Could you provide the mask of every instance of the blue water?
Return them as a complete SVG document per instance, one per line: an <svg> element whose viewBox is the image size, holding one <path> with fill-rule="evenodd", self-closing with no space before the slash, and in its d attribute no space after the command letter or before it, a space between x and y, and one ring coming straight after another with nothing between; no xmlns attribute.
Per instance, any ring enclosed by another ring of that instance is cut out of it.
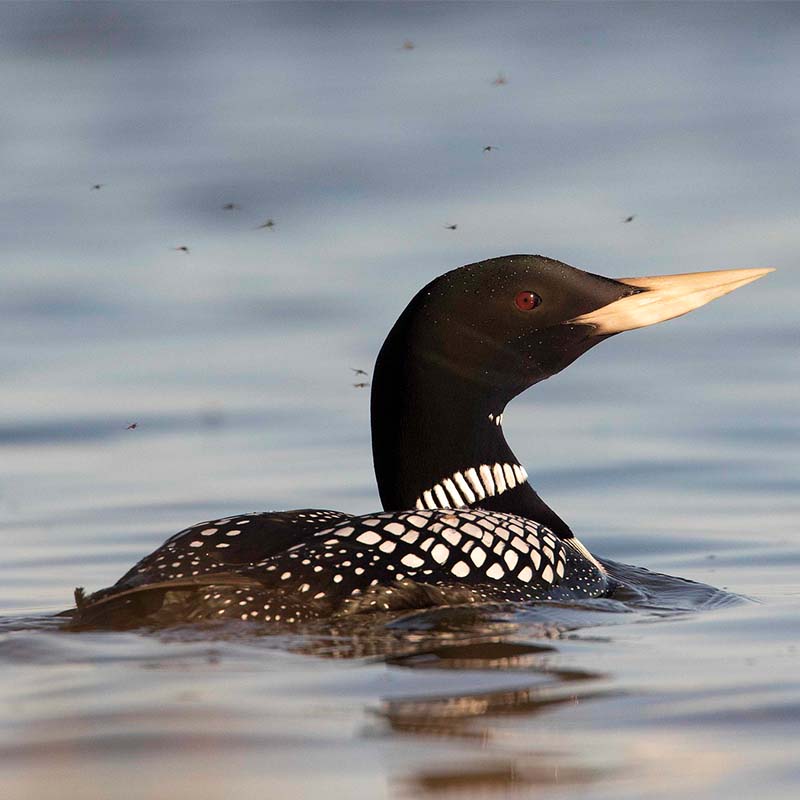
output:
<svg viewBox="0 0 800 800"><path fill-rule="evenodd" d="M426 797L665 798L796 797L800 740L800 509L798 187L800 8L797 4L8 4L0 6L0 166L3 175L0 286L0 777L5 798L128 797ZM368 430L368 390L355 388L350 366L370 370L385 333L413 293L433 276L464 263L515 252L541 253L610 277L774 265L776 273L682 319L613 338L508 407L503 429L538 490L596 554L725 589L715 594L656 590L650 599L394 621L312 637L259 635L237 626L216 634L61 633L51 615L69 604L74 586L105 587L169 535L195 521L231 513L309 505L363 513L377 508Z"/></svg>

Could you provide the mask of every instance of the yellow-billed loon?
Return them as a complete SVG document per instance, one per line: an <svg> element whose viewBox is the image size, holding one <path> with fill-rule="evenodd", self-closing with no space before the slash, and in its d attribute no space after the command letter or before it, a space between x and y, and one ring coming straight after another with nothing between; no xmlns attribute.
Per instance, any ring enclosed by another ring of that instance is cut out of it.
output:
<svg viewBox="0 0 800 800"><path fill-rule="evenodd" d="M609 336L679 316L764 275L770 269L745 269L613 280L541 256L511 255L464 266L440 276L419 291L396 322L379 353L372 380L371 419L374 465L383 511L359 517L328 510L300 510L237 515L197 524L174 535L110 587L87 596L77 589L74 624L127 626L227 619L289 624L338 615L486 601L564 600L608 595L616 584L565 523L535 492L503 436L502 419L507 403L530 386L562 370L590 348Z"/></svg>

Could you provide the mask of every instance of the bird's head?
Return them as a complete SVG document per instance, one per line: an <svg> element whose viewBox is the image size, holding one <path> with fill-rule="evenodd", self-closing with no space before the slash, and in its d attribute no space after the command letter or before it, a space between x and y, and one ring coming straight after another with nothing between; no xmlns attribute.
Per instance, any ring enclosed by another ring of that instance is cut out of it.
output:
<svg viewBox="0 0 800 800"><path fill-rule="evenodd" d="M464 266L436 278L416 295L401 318L411 358L419 369L440 369L507 401L530 386L562 370L595 344L614 334L678 317L773 271L768 268L727 270L651 277L609 279L539 255L511 255Z"/></svg>

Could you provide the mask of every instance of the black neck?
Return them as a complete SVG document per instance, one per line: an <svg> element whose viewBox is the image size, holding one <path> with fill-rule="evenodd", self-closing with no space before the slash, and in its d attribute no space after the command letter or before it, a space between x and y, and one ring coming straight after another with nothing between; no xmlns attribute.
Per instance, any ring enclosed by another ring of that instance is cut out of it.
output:
<svg viewBox="0 0 800 800"><path fill-rule="evenodd" d="M386 510L413 509L425 491L458 473L486 465L519 463L505 440L502 429L494 420L504 409L507 399L492 393L485 385L453 372L446 366L415 350L402 316L384 344L377 361L372 382L371 419L374 466L382 504ZM527 481L523 480L513 488L472 502L470 506L518 514L542 523L564 538L572 536L570 529L539 497Z"/></svg>

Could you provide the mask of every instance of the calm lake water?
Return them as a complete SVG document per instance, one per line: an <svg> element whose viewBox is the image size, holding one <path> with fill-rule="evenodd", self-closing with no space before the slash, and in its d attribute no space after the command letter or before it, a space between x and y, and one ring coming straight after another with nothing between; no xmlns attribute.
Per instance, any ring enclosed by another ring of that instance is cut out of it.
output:
<svg viewBox="0 0 800 800"><path fill-rule="evenodd" d="M0 269L0 778L4 799L286 797L795 798L800 784L800 433L798 135L800 128L800 4L382 4L6 4L0 7L2 265ZM412 294L435 275L466 262L515 252L541 253L610 277L774 265L776 273L683 319L614 338L514 402L505 413L505 433L540 492L597 555L714 586L719 592L646 577L643 597L466 614L457 610L286 635L235 624L208 631L64 633L52 614L70 605L74 586L105 587L169 535L195 521L247 511L308 506L364 513L380 507L371 468L367 390L354 388L353 367L370 370L383 337Z"/></svg>

